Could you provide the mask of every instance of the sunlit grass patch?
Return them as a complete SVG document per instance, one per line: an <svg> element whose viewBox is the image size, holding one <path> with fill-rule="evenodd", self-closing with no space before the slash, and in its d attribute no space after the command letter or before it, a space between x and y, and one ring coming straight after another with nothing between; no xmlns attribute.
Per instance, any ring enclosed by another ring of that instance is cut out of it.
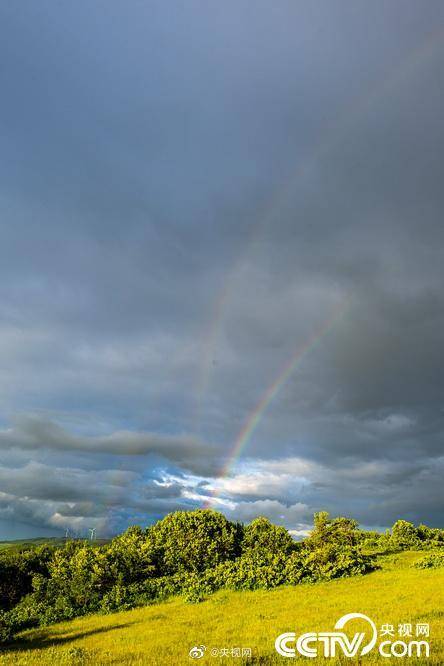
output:
<svg viewBox="0 0 444 666"><path fill-rule="evenodd" d="M371 574L321 583L278 588L270 591L239 592L220 591L199 604L188 604L179 598L144 608L108 615L93 615L41 629L23 632L15 643L0 659L0 665L19 664L124 664L177 665L195 662L187 656L191 646L204 644L208 651L213 647L252 647L253 657L249 663L259 664L292 663L276 654L273 643L277 635L285 631L329 631L343 614L350 612L361 612L372 618L378 627L387 622L396 626L403 622L428 622L430 626L431 659L396 659L396 663L431 664L444 664L444 569L417 569L411 565L425 555L420 552L405 552L380 558L382 569ZM198 663L241 664L249 662L236 657L213 658L208 652ZM310 663L358 663L352 659L334 660L311 659ZM375 652L362 659L361 663L381 663L382 658Z"/></svg>

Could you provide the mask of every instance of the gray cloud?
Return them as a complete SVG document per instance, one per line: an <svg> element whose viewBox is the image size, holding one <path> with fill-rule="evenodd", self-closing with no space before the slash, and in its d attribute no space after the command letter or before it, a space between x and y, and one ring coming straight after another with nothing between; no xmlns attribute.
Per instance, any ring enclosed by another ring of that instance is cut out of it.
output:
<svg viewBox="0 0 444 666"><path fill-rule="evenodd" d="M5 449L14 448L34 450L47 449L59 452L84 452L92 454L111 454L119 456L146 456L150 454L157 454L185 469L193 472L211 474L216 473L219 468L215 448L189 436L164 436L154 433L145 433L126 431L120 431L104 436L89 437L82 435L73 435L58 425L50 421L34 417L22 417L17 419L15 427L0 431L0 446Z"/></svg>
<svg viewBox="0 0 444 666"><path fill-rule="evenodd" d="M264 516L268 518L276 524L289 527L293 530L300 530L307 529L312 523L312 515L308 506L302 503L297 503L289 506L274 500L258 500L250 502L240 502L232 513L235 518L243 522L249 522L259 516Z"/></svg>
<svg viewBox="0 0 444 666"><path fill-rule="evenodd" d="M43 0L36 6L0 6L1 109L0 114L0 210L0 448L1 534L17 523L59 529L66 517L101 520L101 530L122 529L130 520L151 521L171 509L197 506L209 488L216 486L234 515L251 517L262 509L275 517L280 506L290 528L303 531L309 513L322 507L353 514L368 524L381 525L401 515L441 525L442 500L437 471L441 469L444 422L442 406L444 300L442 292L443 199L442 176L444 43L440 31L444 10L441 2L345 3L254 3L176 4L173 12L160 3L127 7L111 1L102 9ZM291 375L271 401L236 460L229 453L256 406L298 349L305 350ZM299 460L306 471L292 479L276 466L287 460ZM351 303L329 328L325 324L344 303ZM108 476L121 471L119 490ZM230 469L225 484L217 478L221 469ZM298 504L307 505L307 514L298 516Z"/></svg>

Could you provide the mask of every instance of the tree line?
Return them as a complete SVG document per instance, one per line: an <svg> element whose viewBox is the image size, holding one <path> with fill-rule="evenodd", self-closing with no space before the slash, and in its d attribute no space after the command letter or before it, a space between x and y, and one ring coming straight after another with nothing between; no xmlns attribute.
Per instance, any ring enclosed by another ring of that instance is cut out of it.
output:
<svg viewBox="0 0 444 666"><path fill-rule="evenodd" d="M356 521L343 517L331 518L327 512L315 513L313 530L303 542L295 542L287 530L261 517L246 525L230 521L217 511L206 509L172 513L148 528L133 526L107 544L98 546L79 540L67 540L63 546L45 545L16 552L0 553L0 641L7 642L21 629L40 626L94 612L108 613L153 603L176 594L183 595L189 602L196 602L220 588L240 590L267 589L286 584L293 585L367 573L377 567L372 553L393 550L444 547L444 530L419 526L400 520L385 534L361 531Z"/></svg>

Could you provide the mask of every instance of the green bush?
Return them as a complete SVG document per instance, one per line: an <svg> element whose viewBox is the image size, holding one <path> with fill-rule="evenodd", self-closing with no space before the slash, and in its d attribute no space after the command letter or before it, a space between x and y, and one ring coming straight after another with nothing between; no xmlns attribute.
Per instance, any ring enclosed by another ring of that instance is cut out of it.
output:
<svg viewBox="0 0 444 666"><path fill-rule="evenodd" d="M395 546L400 549L417 549L422 545L419 537L417 528L410 522L403 520L397 520L392 528L391 539Z"/></svg>
<svg viewBox="0 0 444 666"><path fill-rule="evenodd" d="M423 558L414 564L414 567L417 568L423 569L444 567L444 552L437 552L436 553L432 553Z"/></svg>
<svg viewBox="0 0 444 666"><path fill-rule="evenodd" d="M418 549L428 550L429 549L444 548L444 530L437 528L431 528L422 524L417 527L412 523L404 520L397 520L391 529L390 542L393 550Z"/></svg>
<svg viewBox="0 0 444 666"><path fill-rule="evenodd" d="M256 551L260 550L264 552L276 554L281 553L289 554L296 546L288 531L283 527L273 525L266 517L259 517L245 527L242 543L242 552Z"/></svg>
<svg viewBox="0 0 444 666"><path fill-rule="evenodd" d="M371 557L363 555L358 548L351 546L346 548L337 546L333 544L326 544L325 547L307 550L302 562L302 576L301 580L306 580L313 582L355 575L365 574L375 569L375 565Z"/></svg>
<svg viewBox="0 0 444 666"><path fill-rule="evenodd" d="M140 604L138 603L140 596L140 588L138 584L132 584L128 586L117 584L108 592L104 595L100 603L100 610L105 613L112 613L121 610L129 610Z"/></svg>
<svg viewBox="0 0 444 666"><path fill-rule="evenodd" d="M106 557L109 574L112 580L118 580L120 585L126 585L141 581L156 574L159 568L159 563L156 567L156 559L157 559L155 547L149 533L145 532L140 526L132 526L119 536L113 539L111 543L106 549Z"/></svg>
<svg viewBox="0 0 444 666"><path fill-rule="evenodd" d="M200 572L207 568L214 566L228 559L233 559L239 554L242 531L241 526L227 520L222 514L212 510L205 509L193 511L179 511L168 515L148 530L148 536L153 545L162 574L167 575L189 571Z"/></svg>
<svg viewBox="0 0 444 666"><path fill-rule="evenodd" d="M284 554L264 553L258 554L253 552L244 554L234 562L221 566L217 572L218 576L217 581L221 587L238 590L270 589L282 584L285 582L285 563L286 559Z"/></svg>
<svg viewBox="0 0 444 666"><path fill-rule="evenodd" d="M11 640L15 632L15 628L12 623L8 613L0 609L0 644L5 643Z"/></svg>
<svg viewBox="0 0 444 666"><path fill-rule="evenodd" d="M361 539L361 533L355 520L343 517L339 517L332 519L326 511L314 514L314 528L309 537L303 543L306 548L312 549L321 548L328 543L333 543L338 546L349 547L354 547L358 545Z"/></svg>
<svg viewBox="0 0 444 666"><path fill-rule="evenodd" d="M418 526L417 531L418 538L423 548L435 548L444 547L444 530L437 528L431 528L422 524Z"/></svg>
<svg viewBox="0 0 444 666"><path fill-rule="evenodd" d="M42 546L37 548L23 551L5 552L0 554L0 608L7 610L13 607L21 598L32 590L32 577L37 573L48 575L48 564L54 552L54 548L46 546Z"/></svg>

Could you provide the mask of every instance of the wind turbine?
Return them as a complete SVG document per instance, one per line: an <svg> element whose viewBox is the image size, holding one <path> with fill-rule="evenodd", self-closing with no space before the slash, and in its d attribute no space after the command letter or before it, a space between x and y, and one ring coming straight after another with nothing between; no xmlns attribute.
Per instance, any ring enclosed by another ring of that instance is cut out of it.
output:
<svg viewBox="0 0 444 666"><path fill-rule="evenodd" d="M90 535L90 539L92 542L95 538L96 530L96 528L91 528L89 529Z"/></svg>
<svg viewBox="0 0 444 666"><path fill-rule="evenodd" d="M65 540L67 540L68 539L70 535L70 531L69 528L66 528L65 535Z"/></svg>

